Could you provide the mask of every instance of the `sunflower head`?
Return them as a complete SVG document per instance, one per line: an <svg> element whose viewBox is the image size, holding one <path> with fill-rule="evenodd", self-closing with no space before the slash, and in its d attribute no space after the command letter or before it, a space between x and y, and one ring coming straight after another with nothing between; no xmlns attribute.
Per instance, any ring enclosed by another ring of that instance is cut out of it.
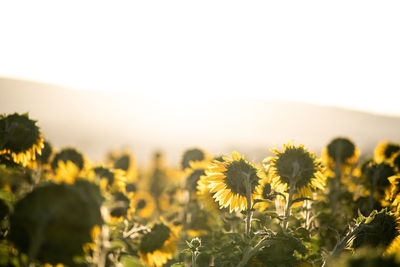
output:
<svg viewBox="0 0 400 267"><path fill-rule="evenodd" d="M121 221L125 217L128 215L129 208L130 202L129 198L124 194L121 192L116 192L112 194L113 201L113 205L114 206L110 207L110 211L111 219L117 221Z"/></svg>
<svg viewBox="0 0 400 267"><path fill-rule="evenodd" d="M121 151L115 151L109 154L108 156L108 160L112 166L114 170L121 170L125 172L126 172L126 178L128 182L135 182L137 178L137 169L135 160L132 154L129 150L125 150Z"/></svg>
<svg viewBox="0 0 400 267"><path fill-rule="evenodd" d="M201 176L205 175L205 171L210 163L207 161L190 161L189 164L190 168L185 169L186 175L186 188L191 192L195 192L196 190L197 184L200 179Z"/></svg>
<svg viewBox="0 0 400 267"><path fill-rule="evenodd" d="M162 222L154 225L149 232L143 235L140 242L139 249L139 253L141 261L150 266L161 266L167 262L168 260L172 258L176 251L176 245L177 233L178 229L172 225L171 227Z"/></svg>
<svg viewBox="0 0 400 267"><path fill-rule="evenodd" d="M131 204L130 205L131 209L138 217L146 219L151 217L154 213L156 206L155 200L154 199L151 194L146 191L137 191L132 198Z"/></svg>
<svg viewBox="0 0 400 267"><path fill-rule="evenodd" d="M36 159L36 153L40 154L43 147L43 138L38 126L36 125L36 121L30 120L27 114L20 115L15 113L7 116L3 115L0 115L0 154L9 154L15 163L27 166L29 162Z"/></svg>
<svg viewBox="0 0 400 267"><path fill-rule="evenodd" d="M75 149L73 148L64 148L59 152L55 155L52 161L51 166L54 171L58 168L59 161L66 163L67 161L71 161L73 163L77 166L79 170L82 170L84 166L84 158L82 154Z"/></svg>
<svg viewBox="0 0 400 267"><path fill-rule="evenodd" d="M352 242L352 248L356 249L365 246L376 247L380 246L387 247L400 235L399 230L399 221L398 214L390 212L386 209L383 209L379 212L373 211L370 216L363 220L360 230L355 236L354 240Z"/></svg>
<svg viewBox="0 0 400 267"><path fill-rule="evenodd" d="M223 162L216 160L214 160L206 172L206 178L202 183L207 183L211 193L216 193L212 196L219 202L220 207L230 207L230 212L240 210L245 210L248 205L252 205L252 203L247 203L247 199L253 202L255 195L261 190L260 181L266 175L253 164L244 159L245 158L235 151L232 154L232 159L225 156Z"/></svg>
<svg viewBox="0 0 400 267"><path fill-rule="evenodd" d="M374 151L374 161L378 163L388 160L392 157L393 154L400 151L400 145L389 141L384 141L379 143L378 144Z"/></svg>
<svg viewBox="0 0 400 267"><path fill-rule="evenodd" d="M355 163L359 156L359 151L351 140L347 138L339 137L332 140L327 146L324 150L323 155L323 160L325 164L331 167L335 166L336 163L340 164L351 165Z"/></svg>
<svg viewBox="0 0 400 267"><path fill-rule="evenodd" d="M193 161L203 161L206 157L205 152L200 149L196 148L194 148L192 149L186 150L183 155L181 162L181 165L182 169L185 169L190 167L190 162Z"/></svg>
<svg viewBox="0 0 400 267"><path fill-rule="evenodd" d="M310 196L311 190L316 188L323 189L325 185L325 178L321 173L323 169L320 161L316 159L315 155L305 149L303 145L296 146L289 144L284 146L284 150L282 151L275 149L271 152L276 156L267 158L264 160L264 164L266 164L266 168L272 177L274 186L280 191L285 192L290 186L294 187L296 192L302 196Z"/></svg>
<svg viewBox="0 0 400 267"><path fill-rule="evenodd" d="M96 177L100 182L100 186L103 191L109 190L112 191L117 191L129 193L125 190L126 183L126 179L125 172L119 169L111 169L106 167L100 166L98 166L93 168L94 174L95 172Z"/></svg>
<svg viewBox="0 0 400 267"><path fill-rule="evenodd" d="M389 179L388 178L394 175L395 175L395 171L393 167L387 163L383 162L379 163L369 162L367 166L365 168L365 179L366 177L365 183L368 189L375 188L376 188L377 193L380 194L379 198L381 198L384 193L384 192L390 185Z"/></svg>

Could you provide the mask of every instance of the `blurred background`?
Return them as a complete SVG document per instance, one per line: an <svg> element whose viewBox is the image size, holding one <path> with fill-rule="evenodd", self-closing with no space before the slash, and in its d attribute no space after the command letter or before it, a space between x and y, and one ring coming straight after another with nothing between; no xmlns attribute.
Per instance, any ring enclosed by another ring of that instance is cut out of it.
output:
<svg viewBox="0 0 400 267"><path fill-rule="evenodd" d="M255 160L263 158L274 145L280 147L292 138L296 144L303 143L317 154L334 136L348 136L366 153L371 152L379 140L400 141L400 78L400 51L399 18L400 4L395 1L338 1L327 3L316 1L243 2L239 1L134 1L70 1L66 2L44 1L5 1L0 3L0 113L29 112L31 118L37 119L46 137L56 148L75 146L93 160L101 160L110 148L130 147L141 164L147 163L154 150L164 150L170 163L178 162L184 149L192 147L200 147L214 154L228 153L235 149Z"/></svg>

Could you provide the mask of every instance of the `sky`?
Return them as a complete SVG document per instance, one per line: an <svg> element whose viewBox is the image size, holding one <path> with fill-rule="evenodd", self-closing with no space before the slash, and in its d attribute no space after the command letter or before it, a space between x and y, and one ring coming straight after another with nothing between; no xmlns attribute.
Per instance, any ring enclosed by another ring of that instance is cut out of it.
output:
<svg viewBox="0 0 400 267"><path fill-rule="evenodd" d="M400 95L400 1L234 1L179 1L40 1L0 1L0 76L47 82L82 90L126 91L159 96L172 101L210 99L223 102L225 98L231 97L287 100L343 107L383 114L400 115L398 100Z"/></svg>

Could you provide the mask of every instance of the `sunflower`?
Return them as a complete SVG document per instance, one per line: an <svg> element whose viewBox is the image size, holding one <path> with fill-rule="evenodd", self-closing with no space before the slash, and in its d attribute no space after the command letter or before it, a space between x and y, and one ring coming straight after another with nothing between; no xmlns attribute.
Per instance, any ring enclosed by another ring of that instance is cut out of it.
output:
<svg viewBox="0 0 400 267"><path fill-rule="evenodd" d="M145 191L139 191L134 194L134 195L131 201L131 202L130 206L132 211L138 216L146 219L152 216L155 210L156 206L155 201L151 194Z"/></svg>
<svg viewBox="0 0 400 267"><path fill-rule="evenodd" d="M198 182L200 179L200 177L205 175L205 171L208 167L210 163L209 161L190 161L189 164L190 167L185 170L186 184L186 189L188 189L190 193L191 192L195 192Z"/></svg>
<svg viewBox="0 0 400 267"><path fill-rule="evenodd" d="M74 184L76 180L76 179L80 178L85 179L91 181L93 181L95 176L94 172L90 170L83 170L79 169L79 167L71 161L69 160L65 162L60 160L59 162L58 160L58 166L56 169L54 173L48 173L46 176L47 179L59 184L60 183Z"/></svg>
<svg viewBox="0 0 400 267"><path fill-rule="evenodd" d="M76 165L79 170L80 170L84 169L85 165L85 160L83 155L77 150L73 148L64 148L56 154L53 159L51 163L52 171L56 171L59 165L60 160L61 161L65 163L69 161Z"/></svg>
<svg viewBox="0 0 400 267"><path fill-rule="evenodd" d="M272 185L278 192L285 193L293 186L294 195L298 197L312 197L312 189L324 189L326 178L322 174L323 168L319 160L316 159L315 155L305 149L303 145L295 146L290 143L283 146L284 148L283 152L282 152L275 148L272 152L276 157L271 157L265 158L263 162L266 166L266 169L272 179Z"/></svg>
<svg viewBox="0 0 400 267"><path fill-rule="evenodd" d="M266 173L265 178L263 178L260 182L261 188L260 193L255 198L263 201L257 202L254 206L255 208L260 211L264 211L266 208L270 206L270 202L268 202L269 199L270 201L273 195L272 180Z"/></svg>
<svg viewBox="0 0 400 267"><path fill-rule="evenodd" d="M366 218L359 227L360 230L356 232L355 236L351 243L351 247L354 249L357 249L361 247L369 246L375 248L379 246L383 246L386 250L384 254L390 254L395 251L393 249L399 247L400 239L400 220L398 212L394 213L389 211L385 208L378 212L375 210Z"/></svg>
<svg viewBox="0 0 400 267"><path fill-rule="evenodd" d="M163 265L170 259L172 259L177 249L176 244L180 227L174 226L169 226L162 222L161 222L154 225L148 233L144 234L140 241L139 250L139 255L142 262L150 266L154 266L158 267Z"/></svg>
<svg viewBox="0 0 400 267"><path fill-rule="evenodd" d="M322 155L322 161L324 165L329 167L330 169L334 169L337 164L340 167L345 170L350 170L353 165L355 164L358 159L360 154L359 150L350 139L341 137L339 137L332 140L324 149Z"/></svg>
<svg viewBox="0 0 400 267"><path fill-rule="evenodd" d="M207 176L201 176L197 183L197 185L196 190L197 188L196 196L198 200L198 202L200 206L208 211L212 212L214 214L218 212L218 204L215 202L213 197L214 193L211 193L209 187L209 182L207 178Z"/></svg>
<svg viewBox="0 0 400 267"><path fill-rule="evenodd" d="M388 178L396 174L393 167L387 163L383 162L379 163L369 162L364 169L364 183L366 191L372 191L369 193L374 193L374 197L378 200L383 200L385 193L390 186L390 182Z"/></svg>
<svg viewBox="0 0 400 267"><path fill-rule="evenodd" d="M5 154L9 154L15 163L20 164L24 167L28 165L30 161L34 161L36 158L36 154L40 154L44 144L43 137L38 126L36 126L36 121L30 120L27 114L20 115L16 113L7 116L3 115L0 115L0 155Z"/></svg>
<svg viewBox="0 0 400 267"><path fill-rule="evenodd" d="M392 156L395 153L400 151L400 145L389 141L384 141L379 143L378 144L374 151L374 161L378 163L389 160Z"/></svg>
<svg viewBox="0 0 400 267"><path fill-rule="evenodd" d="M393 207L398 211L399 206L400 202L400 176L396 175L389 177L388 180L390 183L390 187L385 190L385 198L382 202L383 207L384 206L389 206Z"/></svg>
<svg viewBox="0 0 400 267"><path fill-rule="evenodd" d="M138 172L135 160L132 154L129 150L125 150L121 151L115 151L109 154L108 156L108 160L111 164L114 170L115 169L120 169L126 172L127 183L128 182L135 182L137 178Z"/></svg>
<svg viewBox="0 0 400 267"><path fill-rule="evenodd" d="M119 222L125 220L123 219L130 215L129 214L131 210L131 202L130 200L124 193L120 192L113 192L112 197L113 201L111 206L109 208L109 213L111 221L114 221Z"/></svg>
<svg viewBox="0 0 400 267"><path fill-rule="evenodd" d="M100 182L100 188L104 191L108 190L113 191L120 191L126 193L126 181L125 172L119 169L112 169L101 166L96 166L98 167L93 168L93 170Z"/></svg>
<svg viewBox="0 0 400 267"><path fill-rule="evenodd" d="M232 159L225 156L223 162L216 160L214 160L206 171L206 178L210 192L215 194L213 196L216 201L219 202L220 208L225 208L229 206L229 211L245 210L254 203L253 201L257 193L261 192L260 180L266 175L254 165L244 159L245 158L235 151L232 154ZM247 199L251 202L249 204Z"/></svg>
<svg viewBox="0 0 400 267"><path fill-rule="evenodd" d="M185 151L182 157L181 164L182 169L185 169L190 167L190 162L192 161L196 162L197 161L202 161L206 160L207 157L205 152L203 150L196 148L192 148L194 149L189 149Z"/></svg>

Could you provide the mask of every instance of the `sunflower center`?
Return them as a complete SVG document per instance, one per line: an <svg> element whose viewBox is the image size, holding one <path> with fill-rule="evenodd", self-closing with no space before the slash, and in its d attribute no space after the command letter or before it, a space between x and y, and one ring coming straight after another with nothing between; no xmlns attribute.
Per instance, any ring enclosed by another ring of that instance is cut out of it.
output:
<svg viewBox="0 0 400 267"><path fill-rule="evenodd" d="M146 201L144 199L140 199L142 200L139 200L136 206L136 210L140 210L144 208L146 205Z"/></svg>
<svg viewBox="0 0 400 267"><path fill-rule="evenodd" d="M238 194L242 196L246 196L247 182L250 186L250 193L253 193L255 191L255 187L259 184L259 179L260 179L257 175L257 169L242 159L238 161L234 161L227 166L227 170L224 173L226 177L225 182L227 186L234 194Z"/></svg>
<svg viewBox="0 0 400 267"><path fill-rule="evenodd" d="M113 194L113 197L115 201L116 205L111 211L110 214L114 217L118 217L125 216L128 210L129 203L129 199L122 193L118 192Z"/></svg>
<svg viewBox="0 0 400 267"><path fill-rule="evenodd" d="M116 161L114 165L114 168L119 169L123 169L121 170L127 171L129 169L130 165L130 157L128 155L124 155L117 160Z"/></svg>
<svg viewBox="0 0 400 267"><path fill-rule="evenodd" d="M125 188L127 193L132 192L136 192L137 189L134 183L130 183L126 184Z"/></svg>
<svg viewBox="0 0 400 267"><path fill-rule="evenodd" d="M317 171L313 156L307 151L302 148L291 147L293 148L287 148L284 152L277 155L278 157L275 162L276 171L280 178L283 183L290 185L291 182L294 182L296 187L299 188L306 186L311 183L311 178L313 178L316 171Z"/></svg>
<svg viewBox="0 0 400 267"><path fill-rule="evenodd" d="M150 253L161 248L164 244L166 240L168 240L171 231L168 227L163 224L157 224L150 230L152 231L143 236L141 243L139 248L142 253Z"/></svg>

